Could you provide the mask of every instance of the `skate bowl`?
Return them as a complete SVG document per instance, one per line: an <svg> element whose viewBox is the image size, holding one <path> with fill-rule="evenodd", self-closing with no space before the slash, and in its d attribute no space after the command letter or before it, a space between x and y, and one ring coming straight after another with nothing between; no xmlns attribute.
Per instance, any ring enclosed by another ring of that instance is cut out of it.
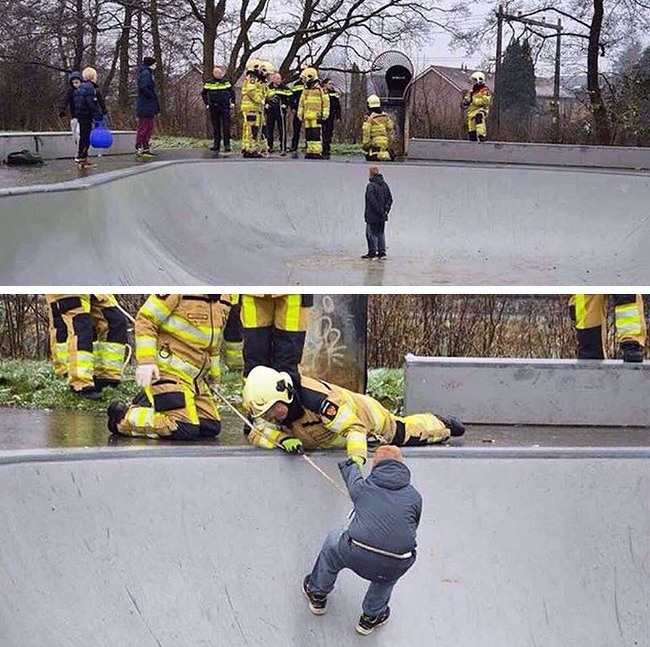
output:
<svg viewBox="0 0 650 647"><path fill-rule="evenodd" d="M298 160L226 160L159 162L126 171L117 171L53 185L0 190L3 235L0 241L0 284L7 285L168 285L526 285L644 285L650 272L647 198L650 176L635 171L422 163L385 164L382 168L396 200L387 227L388 261L366 261L359 258L365 250L363 211L367 164L341 161L313 162Z"/></svg>
<svg viewBox="0 0 650 647"><path fill-rule="evenodd" d="M346 647L371 643L378 646L451 645L462 647L527 645L604 647L645 644L650 633L649 513L650 476L648 448L493 449L441 447L406 450L406 459L424 502L416 564L395 588L390 622L366 639L354 632L365 584L347 570L341 575L323 617L313 617L299 588L327 531L345 521L351 502L305 460L250 448L169 448L48 450L0 453L0 512L3 518L0 559L0 644L39 647L43 645L170 647L180 645L302 645ZM341 453L313 453L312 459L340 483L336 463Z"/></svg>

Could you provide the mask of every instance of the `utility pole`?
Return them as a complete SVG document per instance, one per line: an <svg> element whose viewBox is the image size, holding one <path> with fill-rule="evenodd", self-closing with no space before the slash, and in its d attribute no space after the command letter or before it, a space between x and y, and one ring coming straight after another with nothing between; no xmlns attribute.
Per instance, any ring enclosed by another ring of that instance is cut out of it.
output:
<svg viewBox="0 0 650 647"><path fill-rule="evenodd" d="M501 4L497 14L498 20L497 47L497 54L495 78L495 101L497 109L497 128L500 121L500 110L498 102L498 85L497 81L499 72L501 67L502 45L502 26L503 20L510 22L518 22L543 28L556 30L556 45L553 99L551 105L551 112L553 120L554 132L554 139L558 143L560 134L559 111L560 85L560 65L562 24L559 18L556 24L548 23L544 20L540 21L504 13Z"/></svg>
<svg viewBox="0 0 650 647"><path fill-rule="evenodd" d="M504 17L503 6L499 5L497 16L497 24L498 28L497 35L497 46L495 70L494 105L495 111L495 129L498 138L500 135L501 111L500 92L502 49L502 41L503 21Z"/></svg>

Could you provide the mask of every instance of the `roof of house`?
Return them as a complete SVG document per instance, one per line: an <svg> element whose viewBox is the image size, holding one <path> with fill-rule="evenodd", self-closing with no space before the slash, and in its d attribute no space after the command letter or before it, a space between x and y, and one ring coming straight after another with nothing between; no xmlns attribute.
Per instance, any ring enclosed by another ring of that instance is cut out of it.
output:
<svg viewBox="0 0 650 647"><path fill-rule="evenodd" d="M429 74L433 73L438 75L460 92L467 90L470 83L470 77L476 68L458 67L453 67L433 65L415 77L414 83ZM539 98L548 98L553 97L554 91L554 78L535 77L536 93ZM574 98L575 94L560 85L560 98ZM494 74L489 72L485 72L486 82L489 88L494 89Z"/></svg>

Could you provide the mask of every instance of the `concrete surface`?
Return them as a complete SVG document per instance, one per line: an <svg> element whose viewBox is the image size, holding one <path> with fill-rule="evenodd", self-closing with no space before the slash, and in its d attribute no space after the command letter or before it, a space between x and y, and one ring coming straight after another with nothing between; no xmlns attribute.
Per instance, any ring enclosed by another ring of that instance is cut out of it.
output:
<svg viewBox="0 0 650 647"><path fill-rule="evenodd" d="M644 173L512 167L406 164L383 165L396 202L387 227L388 261L361 261L365 247L363 205L368 165L359 163L280 160L215 160L153 163L135 170L108 173L62 184L0 191L3 236L0 242L0 284L8 285L129 285L457 285L645 285L649 274L647 197L650 177Z"/></svg>
<svg viewBox="0 0 650 647"><path fill-rule="evenodd" d="M650 169L650 149L639 147L617 147L511 142L486 142L479 144L467 141L443 140L411 139L409 143L409 159L458 161L491 163L542 165L546 166L639 169Z"/></svg>
<svg viewBox="0 0 650 647"><path fill-rule="evenodd" d="M407 451L407 460L424 501L417 563L394 590L391 621L368 638L354 632L365 584L347 571L341 576L323 617L311 615L299 587L328 529L344 522L351 502L304 460L266 450L170 449L117 449L1 453L0 458L0 542L0 641L1 645L88 647L127 645L154 647L246 645L378 646L451 645L458 647L565 647L572 644L599 647L645 645L650 634L649 509L650 486L649 451L574 450L506 453L435 448ZM341 453L312 454L313 460L340 483L335 464Z"/></svg>
<svg viewBox="0 0 650 647"><path fill-rule="evenodd" d="M77 151L77 147L74 143L70 132L47 132L0 132L0 161L4 161L9 153L26 149L34 152L38 151L46 161L61 158L75 158ZM104 155L132 154L135 149L135 131L112 131L113 137L113 145L108 149L98 149L90 148L90 156L95 155L100 152Z"/></svg>
<svg viewBox="0 0 650 647"><path fill-rule="evenodd" d="M626 364L619 360L604 361L496 358L444 358L407 355L405 362L405 410L410 413L429 410L449 411L469 423L491 424L550 425L629 426L650 427L650 402L647 396L650 385L650 363Z"/></svg>

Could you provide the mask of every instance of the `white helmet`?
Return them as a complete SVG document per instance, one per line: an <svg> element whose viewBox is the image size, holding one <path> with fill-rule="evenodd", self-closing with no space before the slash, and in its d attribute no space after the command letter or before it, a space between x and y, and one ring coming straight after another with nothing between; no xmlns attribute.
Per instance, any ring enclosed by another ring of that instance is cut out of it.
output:
<svg viewBox="0 0 650 647"><path fill-rule="evenodd" d="M475 71L474 73L470 75L470 79L476 84L485 84L485 74L481 71Z"/></svg>
<svg viewBox="0 0 650 647"><path fill-rule="evenodd" d="M257 366L251 370L246 379L242 395L242 404L254 419L264 416L277 402L291 403L293 399L294 389L292 380L289 374L285 372L280 372L265 366Z"/></svg>
<svg viewBox="0 0 650 647"><path fill-rule="evenodd" d="M380 108L381 106L381 102L380 97L374 94L367 97L367 104L368 108Z"/></svg>

